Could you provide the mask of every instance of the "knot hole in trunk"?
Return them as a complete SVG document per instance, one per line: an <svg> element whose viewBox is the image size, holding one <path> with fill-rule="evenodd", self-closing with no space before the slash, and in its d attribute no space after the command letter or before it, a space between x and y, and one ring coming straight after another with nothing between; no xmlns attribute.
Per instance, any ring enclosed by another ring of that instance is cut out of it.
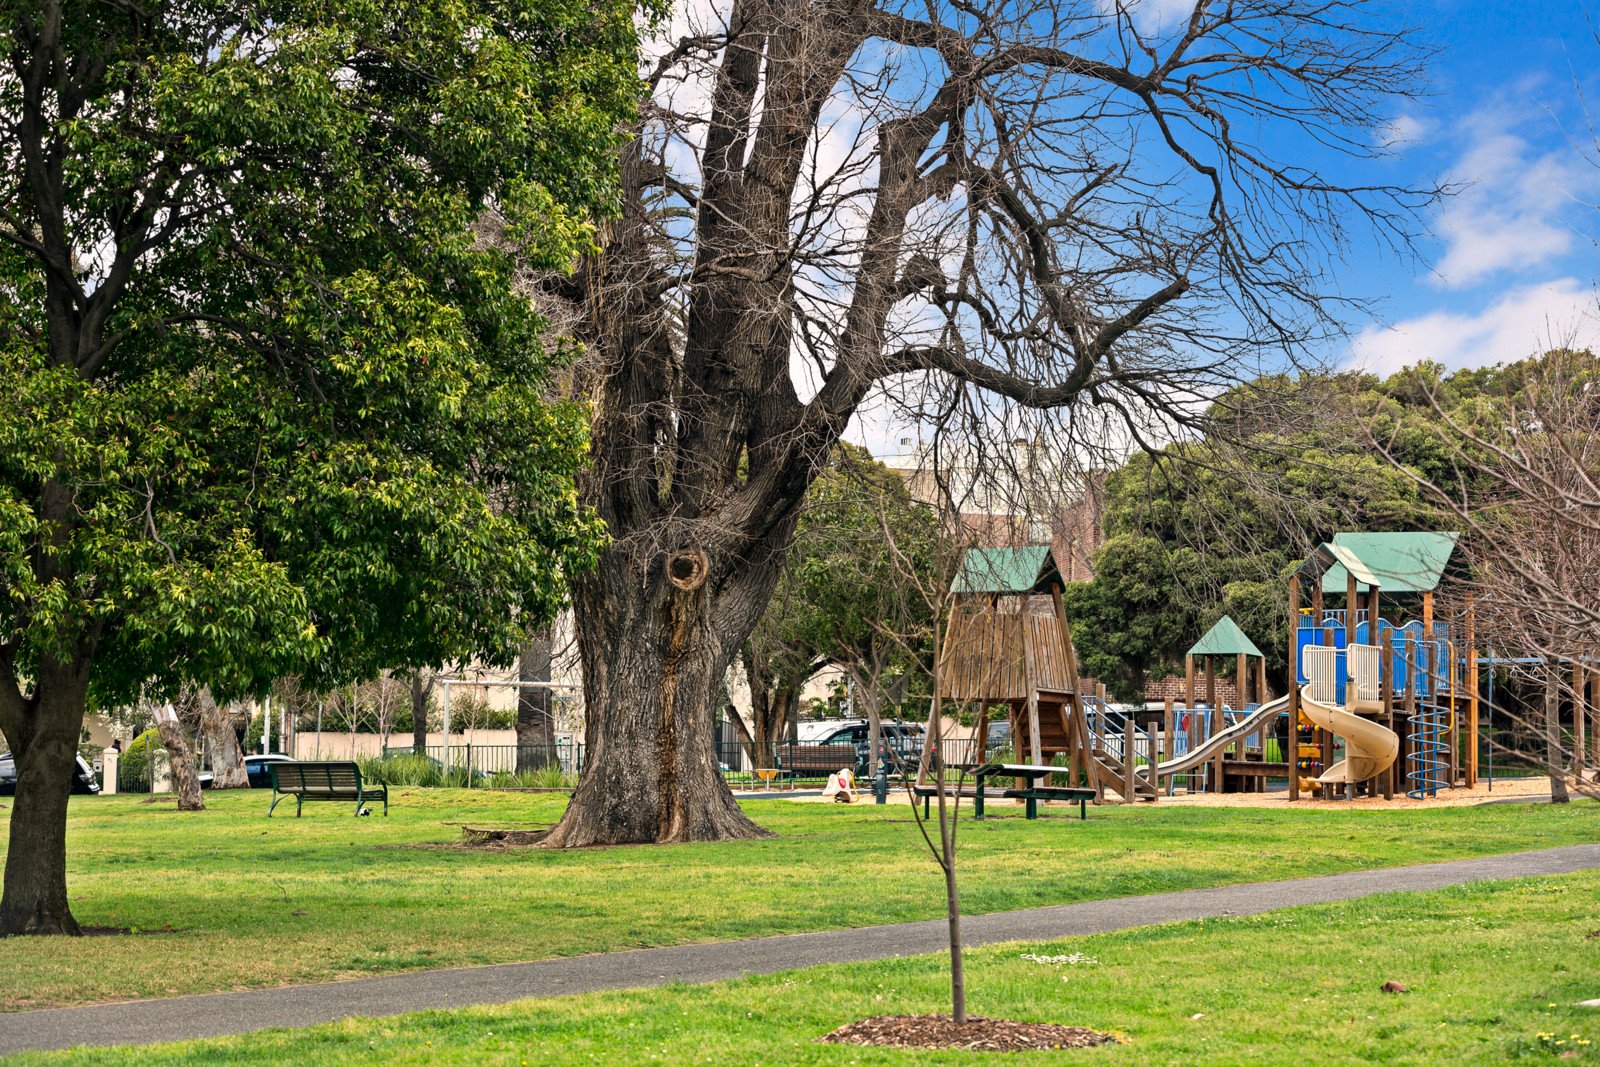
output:
<svg viewBox="0 0 1600 1067"><path fill-rule="evenodd" d="M702 551L692 548L676 550L669 555L667 561L668 578L679 590L692 591L702 586L707 579L709 571L708 560Z"/></svg>

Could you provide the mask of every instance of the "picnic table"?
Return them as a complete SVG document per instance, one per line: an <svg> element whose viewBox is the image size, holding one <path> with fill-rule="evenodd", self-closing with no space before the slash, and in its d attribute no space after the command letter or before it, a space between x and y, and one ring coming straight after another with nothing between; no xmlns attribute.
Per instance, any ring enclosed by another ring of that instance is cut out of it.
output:
<svg viewBox="0 0 1600 1067"><path fill-rule="evenodd" d="M1025 803L1025 818L1037 819L1037 803L1041 800L1076 800L1080 807L1080 820L1086 820L1086 802L1096 797L1095 789L1076 787L1060 787L1037 784L1040 779L1046 779L1051 775L1067 772L1067 768L1055 766L1026 764L988 763L974 769L972 773L976 782L976 794L974 800L974 819L983 819L987 778L995 777L1023 779L1028 783L1025 787L1004 789L1000 796L1010 799L1023 799Z"/></svg>

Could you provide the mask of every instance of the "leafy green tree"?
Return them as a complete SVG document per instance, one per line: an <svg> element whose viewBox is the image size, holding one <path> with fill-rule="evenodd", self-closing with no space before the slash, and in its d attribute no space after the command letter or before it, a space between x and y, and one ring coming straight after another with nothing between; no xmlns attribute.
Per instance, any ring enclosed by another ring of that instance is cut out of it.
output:
<svg viewBox="0 0 1600 1067"><path fill-rule="evenodd" d="M767 743L781 736L783 726L795 712L804 683L825 667L838 667L856 678L858 699L875 727L881 710L881 683L888 673L905 673L919 650L931 649L931 632L937 609L918 589L939 570L951 547L931 509L913 500L901 477L853 446L843 446L808 492L775 594L744 647L742 658L751 690L752 738L760 758Z"/></svg>
<svg viewBox="0 0 1600 1067"><path fill-rule="evenodd" d="M636 102L634 11L625 2L486 2L345 5L233 2L73 5L4 2L5 62L0 65L0 725L18 758L0 933L75 932L64 877L68 778L84 709L206 684L223 700L294 675L321 689L386 668L478 655L504 663L561 604L567 574L593 563L601 532L573 490L586 445L582 411L544 401L544 323L517 290L511 258L474 237L473 222L492 209L538 268L561 271L593 240L590 219L614 203L617 131Z"/></svg>
<svg viewBox="0 0 1600 1067"><path fill-rule="evenodd" d="M1087 672L1104 679L1124 699L1137 699L1148 676L1181 667L1182 651L1223 614L1230 614L1265 653L1273 684L1284 686L1288 623L1283 593L1286 576L1311 548L1342 530L1444 529L1451 519L1421 488L1418 482L1455 488L1461 473L1436 432L1444 410L1469 418L1508 384L1499 372L1478 370L1447 374L1436 364L1422 363L1384 379L1368 375L1268 376L1230 391L1218 400L1208 436L1135 457L1107 478L1107 542L1096 558L1096 580L1069 592L1075 638Z"/></svg>

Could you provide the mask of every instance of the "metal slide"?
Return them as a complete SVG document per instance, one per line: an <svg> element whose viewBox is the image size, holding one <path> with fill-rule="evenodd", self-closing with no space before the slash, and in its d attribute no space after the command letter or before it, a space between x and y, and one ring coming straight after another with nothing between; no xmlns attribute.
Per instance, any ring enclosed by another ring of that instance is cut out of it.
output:
<svg viewBox="0 0 1600 1067"><path fill-rule="evenodd" d="M1214 756L1225 746L1254 732L1286 710L1289 698L1285 695L1259 706L1256 711L1230 726L1214 734L1203 743L1183 755L1160 763L1156 769L1158 778L1189 771ZM1149 780L1149 766L1139 768L1140 774Z"/></svg>

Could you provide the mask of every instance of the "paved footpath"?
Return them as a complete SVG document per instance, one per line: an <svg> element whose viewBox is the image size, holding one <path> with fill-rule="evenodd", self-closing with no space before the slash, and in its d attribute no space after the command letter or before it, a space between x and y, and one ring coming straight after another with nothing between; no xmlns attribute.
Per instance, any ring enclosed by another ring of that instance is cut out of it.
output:
<svg viewBox="0 0 1600 1067"><path fill-rule="evenodd" d="M590 955L527 963L455 968L318 984L14 1013L0 1013L0 1054L81 1046L152 1043L241 1033L263 1028L304 1026L354 1016L377 1016L680 982L708 982L816 965L855 962L940 951L947 945L942 919L871 927ZM1595 844L1291 880L1132 897L964 917L963 928L968 946L1020 940L1041 941L1109 932L1168 921L1259 913L1289 906L1349 900L1381 892L1430 890L1476 881L1600 869L1600 844Z"/></svg>

